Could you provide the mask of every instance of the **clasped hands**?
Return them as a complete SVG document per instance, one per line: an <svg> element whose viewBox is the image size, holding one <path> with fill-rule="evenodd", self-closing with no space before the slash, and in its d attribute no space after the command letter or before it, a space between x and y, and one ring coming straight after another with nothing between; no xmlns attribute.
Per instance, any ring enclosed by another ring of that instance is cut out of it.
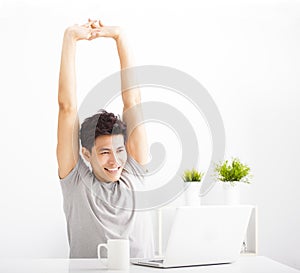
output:
<svg viewBox="0 0 300 273"><path fill-rule="evenodd" d="M117 26L104 26L100 20L94 20L88 19L88 22L82 25L80 25L76 24L70 27L66 30L65 34L69 36L76 41L81 40L92 40L101 37L105 37L112 38L116 40L118 39L121 33L121 28Z"/></svg>

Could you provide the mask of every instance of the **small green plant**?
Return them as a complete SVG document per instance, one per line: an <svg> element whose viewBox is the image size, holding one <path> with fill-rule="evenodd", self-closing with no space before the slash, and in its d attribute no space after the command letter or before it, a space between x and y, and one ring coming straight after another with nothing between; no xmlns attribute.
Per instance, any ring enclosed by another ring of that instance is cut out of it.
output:
<svg viewBox="0 0 300 273"><path fill-rule="evenodd" d="M226 159L225 161L220 163L215 166L216 179L223 182L230 182L232 186L234 186L236 181L237 182L241 182L245 183L250 184L250 178L252 178L252 176L250 173L250 168L248 165L241 163L239 159L237 158L233 158L231 164Z"/></svg>
<svg viewBox="0 0 300 273"><path fill-rule="evenodd" d="M194 168L190 170L185 170L183 175L182 177L184 181L185 182L201 182L202 178L204 174L200 172L199 172Z"/></svg>

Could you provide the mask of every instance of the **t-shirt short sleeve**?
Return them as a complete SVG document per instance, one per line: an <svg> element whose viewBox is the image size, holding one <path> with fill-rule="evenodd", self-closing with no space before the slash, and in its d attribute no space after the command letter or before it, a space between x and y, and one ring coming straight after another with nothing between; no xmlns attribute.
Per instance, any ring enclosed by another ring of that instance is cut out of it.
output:
<svg viewBox="0 0 300 273"><path fill-rule="evenodd" d="M146 176L147 170L131 156L128 153L127 160L127 161L124 168L127 172L133 175L139 179L140 180L144 180L145 176Z"/></svg>
<svg viewBox="0 0 300 273"><path fill-rule="evenodd" d="M86 178L86 181L89 181L92 175L92 174L89 168L83 160L81 156L79 156L78 162L71 172L64 178L60 179L61 186L63 190L64 191L68 191L68 189L70 189L78 185L79 182L80 184L80 181L84 181Z"/></svg>

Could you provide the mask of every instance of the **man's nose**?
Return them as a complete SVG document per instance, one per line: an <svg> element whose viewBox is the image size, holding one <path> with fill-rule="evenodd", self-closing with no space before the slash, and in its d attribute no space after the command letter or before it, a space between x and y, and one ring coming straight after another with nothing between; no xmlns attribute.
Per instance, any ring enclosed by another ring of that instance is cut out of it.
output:
<svg viewBox="0 0 300 273"><path fill-rule="evenodd" d="M111 153L111 155L109 161L110 164L114 164L118 165L119 161L119 160L116 153Z"/></svg>

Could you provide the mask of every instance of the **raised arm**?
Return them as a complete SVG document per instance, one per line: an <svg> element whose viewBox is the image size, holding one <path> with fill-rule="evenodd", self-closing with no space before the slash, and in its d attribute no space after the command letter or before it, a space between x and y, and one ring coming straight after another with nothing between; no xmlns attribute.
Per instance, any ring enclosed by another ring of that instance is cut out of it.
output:
<svg viewBox="0 0 300 273"><path fill-rule="evenodd" d="M148 146L145 126L141 123L143 120L143 116L141 106L141 95L138 87L133 88L129 88L131 83L134 82L134 70L126 70L134 66L133 61L133 57L128 46L124 31L120 27L112 26L105 26L99 21L96 22L92 24L92 27L99 30L95 38L100 37L106 37L113 38L116 42L118 52L120 61L121 71L121 82L123 106L123 120L126 122L127 126L128 137L126 145L127 152L140 164L144 164L148 163Z"/></svg>
<svg viewBox="0 0 300 273"><path fill-rule="evenodd" d="M137 87L129 88L131 83L134 82L134 77L135 77L133 69L126 69L134 67L133 57L129 47L127 43L126 37L123 31L121 31L116 39L117 48L120 60L121 72L122 99L123 101L123 120L127 123L128 138L126 146L128 152L135 160L141 164L147 164L149 159L148 156L148 145L146 131L145 127L143 123L143 115L141 105L141 98L140 89Z"/></svg>
<svg viewBox="0 0 300 273"><path fill-rule="evenodd" d="M78 160L79 154L79 123L77 113L76 83L75 68L75 64L76 42L80 40L88 40L95 35L95 31L90 26L91 22L81 26L75 25L66 29L64 35L62 48L60 69L58 99L59 106L58 125L57 156L59 171L59 177L62 178L66 177L75 166Z"/></svg>

